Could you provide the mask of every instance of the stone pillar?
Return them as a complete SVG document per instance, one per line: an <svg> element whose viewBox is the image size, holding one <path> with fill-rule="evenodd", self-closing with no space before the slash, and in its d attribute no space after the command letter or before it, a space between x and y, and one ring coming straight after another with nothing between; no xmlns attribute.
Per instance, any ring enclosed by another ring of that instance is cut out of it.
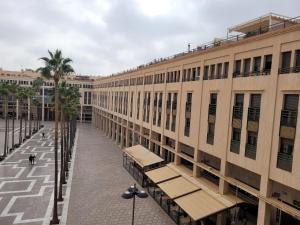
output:
<svg viewBox="0 0 300 225"><path fill-rule="evenodd" d="M257 225L269 225L271 220L271 206L267 204L267 203L262 200L259 200L258 213L257 221Z"/></svg>

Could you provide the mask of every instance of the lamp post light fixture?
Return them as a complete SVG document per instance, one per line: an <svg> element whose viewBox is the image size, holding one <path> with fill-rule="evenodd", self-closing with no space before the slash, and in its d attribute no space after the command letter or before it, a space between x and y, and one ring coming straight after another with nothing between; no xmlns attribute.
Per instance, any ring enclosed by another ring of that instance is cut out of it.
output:
<svg viewBox="0 0 300 225"><path fill-rule="evenodd" d="M127 191L126 191L122 194L122 198L126 199L130 199L133 198L133 202L132 215L132 225L134 225L134 220L135 204L135 196L139 197L140 198L147 198L148 196L148 195L145 191L141 190L140 192L136 186L136 184L135 184L131 186L130 186Z"/></svg>

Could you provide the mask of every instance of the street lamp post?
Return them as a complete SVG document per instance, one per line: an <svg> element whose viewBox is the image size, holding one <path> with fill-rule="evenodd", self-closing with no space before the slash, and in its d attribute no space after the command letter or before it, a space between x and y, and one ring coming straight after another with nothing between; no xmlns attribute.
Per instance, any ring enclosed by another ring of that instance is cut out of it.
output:
<svg viewBox="0 0 300 225"><path fill-rule="evenodd" d="M145 191L141 190L140 192L136 186L136 184L135 184L131 186L130 186L127 191L126 191L122 194L122 198L126 199L130 199L133 198L133 202L132 215L132 225L134 225L134 220L135 204L135 196L139 197L140 198L147 198L148 196L148 195Z"/></svg>

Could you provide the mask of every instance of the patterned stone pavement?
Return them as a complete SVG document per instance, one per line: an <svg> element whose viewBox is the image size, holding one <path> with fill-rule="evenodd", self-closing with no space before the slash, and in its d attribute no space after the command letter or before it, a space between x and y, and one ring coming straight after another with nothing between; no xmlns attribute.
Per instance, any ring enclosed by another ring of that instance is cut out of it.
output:
<svg viewBox="0 0 300 225"><path fill-rule="evenodd" d="M121 151L113 141L103 135L104 134L86 123L79 126L79 131L77 147L75 159L67 221L67 225L131 225L132 200L126 200L121 198L121 194L131 185L135 182L134 180L122 166L122 156ZM150 196L146 199L136 199L136 204L135 225L175 225L169 217Z"/></svg>
<svg viewBox="0 0 300 225"><path fill-rule="evenodd" d="M20 147L7 157L4 161L0 163L0 224L3 225L17 224L36 225L40 225L49 224L49 220L52 212L52 200L54 173L54 153L53 138L54 132L51 124L49 124ZM31 153L36 155L36 165L29 165L28 157ZM42 130L46 134L46 138L42 139L41 134Z"/></svg>

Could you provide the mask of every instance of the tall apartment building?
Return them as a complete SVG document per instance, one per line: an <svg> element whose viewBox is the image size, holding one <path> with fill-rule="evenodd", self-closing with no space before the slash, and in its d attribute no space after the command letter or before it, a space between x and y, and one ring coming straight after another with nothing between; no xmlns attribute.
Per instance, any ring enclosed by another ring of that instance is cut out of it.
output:
<svg viewBox="0 0 300 225"><path fill-rule="evenodd" d="M298 118L300 86L300 21L273 14L269 14L231 28L229 32L238 31L240 35L230 36L226 39L217 39L210 44L200 46L193 50L165 59L156 60L151 63L117 75L95 79L92 98L93 112L93 123L123 148L140 143L169 162L180 165L184 172L202 181L208 188L221 194L231 191L251 205L252 222L259 225L282 224L300 224L300 123Z"/></svg>
<svg viewBox="0 0 300 225"><path fill-rule="evenodd" d="M93 78L88 76L74 76L69 76L65 79L68 85L74 86L78 87L81 94L80 104L81 106L78 115L77 119L83 122L90 122L92 119L92 106L91 102L92 94L93 82ZM40 110L41 116L42 121L49 121L54 120L54 106L53 102L54 90L54 81L50 80L45 80L43 85L40 91L40 101L42 106ZM0 82L5 82L16 83L20 85L20 86L29 87L32 85L33 80L40 76L39 74L30 70L20 71L8 71L0 70ZM9 113L13 112L12 107L16 105L16 114L18 115L19 106L18 100L11 97L9 100ZM2 96L0 96L0 118L3 114L4 110ZM29 99L27 105L31 105Z"/></svg>

